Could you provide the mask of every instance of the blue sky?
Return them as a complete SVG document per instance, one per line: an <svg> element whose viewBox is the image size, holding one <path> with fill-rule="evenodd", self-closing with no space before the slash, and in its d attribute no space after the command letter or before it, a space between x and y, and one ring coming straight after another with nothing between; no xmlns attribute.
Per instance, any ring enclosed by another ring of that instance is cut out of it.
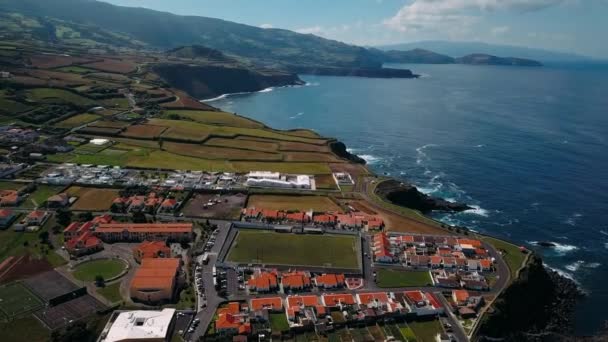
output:
<svg viewBox="0 0 608 342"><path fill-rule="evenodd" d="M559 51L573 52L608 59L608 45L605 35L608 31L608 0L103 0L118 5L143 7L185 15L197 15L213 17L264 27L284 28L360 45L375 45L428 40L478 41L543 48Z"/></svg>

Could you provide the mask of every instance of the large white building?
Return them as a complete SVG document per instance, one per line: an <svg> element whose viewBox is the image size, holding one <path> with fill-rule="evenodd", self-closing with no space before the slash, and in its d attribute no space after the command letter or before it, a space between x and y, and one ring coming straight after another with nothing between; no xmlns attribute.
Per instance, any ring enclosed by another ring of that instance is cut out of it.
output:
<svg viewBox="0 0 608 342"><path fill-rule="evenodd" d="M307 175L282 175L278 172L258 171L253 171L248 174L247 177L246 185L250 187L266 187L287 188L308 189L312 189L312 177Z"/></svg>
<svg viewBox="0 0 608 342"><path fill-rule="evenodd" d="M109 327L106 326L99 340L101 342L143 341L148 342L161 342L170 341L172 336L175 320L175 309L164 309L161 311L148 311L144 310L123 312L119 314Z"/></svg>

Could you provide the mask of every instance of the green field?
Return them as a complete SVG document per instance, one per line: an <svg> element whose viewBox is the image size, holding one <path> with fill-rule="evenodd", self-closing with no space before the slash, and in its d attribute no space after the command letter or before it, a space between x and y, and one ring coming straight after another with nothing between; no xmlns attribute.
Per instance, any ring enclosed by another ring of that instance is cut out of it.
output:
<svg viewBox="0 0 608 342"><path fill-rule="evenodd" d="M338 204L328 197L322 196L301 196L279 195L250 195L247 204L247 208L255 208L273 210L279 210L290 211L292 210L307 211L311 209L316 212L324 212L333 211L338 212L342 210Z"/></svg>
<svg viewBox="0 0 608 342"><path fill-rule="evenodd" d="M272 313L269 318L271 327L271 328L273 332L280 332L289 330L289 324L287 320L286 315L283 313Z"/></svg>
<svg viewBox="0 0 608 342"><path fill-rule="evenodd" d="M105 298L112 303L115 303L121 301L122 299L120 292L120 282L116 282L116 283L110 285L106 285L106 286L97 290L97 292Z"/></svg>
<svg viewBox="0 0 608 342"><path fill-rule="evenodd" d="M436 335L442 332L443 330L439 321L437 320L433 320L429 321L415 321L408 324L416 336L418 342L436 342Z"/></svg>
<svg viewBox="0 0 608 342"><path fill-rule="evenodd" d="M223 125L250 128L263 128L264 125L244 117L224 112L203 111L187 110L166 110L164 117L170 119L176 115L183 119L190 120L206 124Z"/></svg>
<svg viewBox="0 0 608 342"><path fill-rule="evenodd" d="M66 67L62 67L57 69L58 71L75 73L79 74L83 74L92 72L96 72L96 70L91 69L82 67L80 66L68 66Z"/></svg>
<svg viewBox="0 0 608 342"><path fill-rule="evenodd" d="M509 268L511 275L512 279L515 279L520 268L522 267L527 255L521 252L518 246L512 244L505 241L485 236L480 239L491 244L498 250L502 252L502 255Z"/></svg>
<svg viewBox="0 0 608 342"><path fill-rule="evenodd" d="M432 282L429 272L425 271L404 271L388 269L379 269L377 272L377 283L379 287L387 288L425 286L433 283Z"/></svg>
<svg viewBox="0 0 608 342"><path fill-rule="evenodd" d="M38 102L53 103L71 103L80 106L94 106L96 103L96 101L76 94L66 90L51 88L36 88L28 91L28 97L33 100Z"/></svg>
<svg viewBox="0 0 608 342"><path fill-rule="evenodd" d="M246 264L251 263L260 263L290 265L328 267L355 269L359 268L358 252L359 248L359 242L357 236L341 235L298 235L287 233L277 233L270 231L240 229L227 258L229 261Z"/></svg>
<svg viewBox="0 0 608 342"><path fill-rule="evenodd" d="M27 197L20 206L22 208L31 208L31 209L39 207L51 196L56 194L64 188L62 187L41 184L37 186L36 190Z"/></svg>
<svg viewBox="0 0 608 342"><path fill-rule="evenodd" d="M28 342L45 342L49 341L50 335L50 331L36 318L32 315L28 315L27 317L23 317L6 323L2 322L0 324L0 331L2 331L2 341L12 342L17 341L23 341L26 335Z"/></svg>
<svg viewBox="0 0 608 342"><path fill-rule="evenodd" d="M125 264L121 260L111 259L100 259L102 260L97 260L83 263L75 267L73 271L73 276L77 279L83 281L88 281L90 282L95 281L95 276L100 275L105 279L109 279L119 275L125 268Z"/></svg>
<svg viewBox="0 0 608 342"><path fill-rule="evenodd" d="M54 126L61 128L65 128L69 129L81 126L87 123L90 123L102 117L94 114L84 113L86 114L81 114L73 116L65 120L58 122Z"/></svg>
<svg viewBox="0 0 608 342"><path fill-rule="evenodd" d="M32 311L43 306L43 302L24 286L20 283L12 283L8 285L0 287L0 309L4 315L10 318Z"/></svg>
<svg viewBox="0 0 608 342"><path fill-rule="evenodd" d="M411 327L407 326L400 326L399 328L402 335L405 338L406 342L412 342L417 341L416 335L415 334Z"/></svg>

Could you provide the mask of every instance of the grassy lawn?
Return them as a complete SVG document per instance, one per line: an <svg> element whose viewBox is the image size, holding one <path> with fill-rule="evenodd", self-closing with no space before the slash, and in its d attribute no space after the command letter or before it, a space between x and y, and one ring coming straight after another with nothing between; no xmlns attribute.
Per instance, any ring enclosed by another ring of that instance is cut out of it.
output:
<svg viewBox="0 0 608 342"><path fill-rule="evenodd" d="M120 294L120 282L116 282L116 283L109 285L106 286L97 290L97 292L105 298L112 303L114 303L122 301L122 298Z"/></svg>
<svg viewBox="0 0 608 342"><path fill-rule="evenodd" d="M238 233L227 260L247 264L259 259L260 263L309 266L329 266L339 268L347 268L354 269L360 267L357 257L359 245L358 238L354 236L310 235L299 235L259 230L249 230L241 229Z"/></svg>
<svg viewBox="0 0 608 342"><path fill-rule="evenodd" d="M526 258L526 254L521 252L518 246L498 239L485 236L481 236L480 239L492 245L498 250L502 252L503 257L509 268L511 276L513 280L516 276L518 271L522 266Z"/></svg>
<svg viewBox="0 0 608 342"><path fill-rule="evenodd" d="M281 210L288 211L292 210L307 211L311 209L316 212L339 211L343 210L335 202L328 197L322 196L301 196L279 195L251 195L248 200L247 205L248 208L260 208L272 210Z"/></svg>
<svg viewBox="0 0 608 342"><path fill-rule="evenodd" d="M16 232L10 228L4 230L0 230L0 262L10 256L18 256L28 254L37 258L44 258L54 267L67 263L68 262L48 247L47 245L40 242L39 234L45 231L48 231L48 224L39 231L35 233L21 232ZM19 218L14 222L18 222L21 219Z"/></svg>
<svg viewBox="0 0 608 342"><path fill-rule="evenodd" d="M125 269L125 265L122 261L118 260L110 259L105 259L101 260L96 260L84 263L75 267L73 271L73 276L78 280L91 282L94 281L97 275L101 275L105 279L109 279L114 277L118 275Z"/></svg>
<svg viewBox="0 0 608 342"><path fill-rule="evenodd" d="M0 322L0 331L2 331L2 341L7 342L13 342L24 341L25 336L28 342L42 342L49 341L50 331L42 325L40 321L30 314L29 316L25 317L6 323Z"/></svg>
<svg viewBox="0 0 608 342"><path fill-rule="evenodd" d="M102 117L98 115L85 113L86 114L81 114L73 116L65 120L58 122L54 126L61 128L65 128L69 129L77 127L96 120Z"/></svg>
<svg viewBox="0 0 608 342"><path fill-rule="evenodd" d="M439 320L433 320L431 321L417 321L409 323L409 325L415 334L418 341L423 342L434 342L437 334L441 333L442 329Z"/></svg>
<svg viewBox="0 0 608 342"><path fill-rule="evenodd" d="M270 314L270 322L271 328L273 332L280 332L289 330L289 325L285 314L283 313L273 313L275 314Z"/></svg>
<svg viewBox="0 0 608 342"><path fill-rule="evenodd" d="M404 338L405 338L406 342L413 342L418 341L414 332L409 326L404 326L406 327L400 327L400 331Z"/></svg>
<svg viewBox="0 0 608 342"><path fill-rule="evenodd" d="M379 287L387 288L404 287L425 286L432 283L430 275L428 271L403 271L388 269L379 269L377 272L377 282Z"/></svg>
<svg viewBox="0 0 608 342"><path fill-rule="evenodd" d="M37 186L36 190L27 197L20 206L22 208L35 208L41 206L51 196L56 194L63 189L63 187L44 185L42 184Z"/></svg>
<svg viewBox="0 0 608 342"><path fill-rule="evenodd" d="M194 293L194 289L191 285L189 287L185 289L180 293L180 297L178 302L175 306L175 308L179 310L190 309L195 308L196 304L196 301Z"/></svg>

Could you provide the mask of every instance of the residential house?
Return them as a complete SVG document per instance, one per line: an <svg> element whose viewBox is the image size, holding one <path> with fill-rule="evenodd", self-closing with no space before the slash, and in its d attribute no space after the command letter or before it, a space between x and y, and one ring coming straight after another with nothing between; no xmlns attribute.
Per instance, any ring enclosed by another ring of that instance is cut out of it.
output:
<svg viewBox="0 0 608 342"><path fill-rule="evenodd" d="M444 308L439 301L433 294L429 292L415 291L404 291L404 304L408 307L409 311L414 313L418 316L434 316L440 314L444 312Z"/></svg>
<svg viewBox="0 0 608 342"><path fill-rule="evenodd" d="M284 291L301 291L307 289L311 287L311 280L310 275L304 272L292 272L290 273L283 273L281 277L281 282Z"/></svg>
<svg viewBox="0 0 608 342"><path fill-rule="evenodd" d="M52 208L61 208L66 207L69 203L69 195L66 193L62 193L51 196L47 199L46 203L47 207Z"/></svg>
<svg viewBox="0 0 608 342"><path fill-rule="evenodd" d="M345 282L345 276L342 274L321 274L323 275L316 276L314 280L316 286L322 289L331 289L340 288L344 286Z"/></svg>
<svg viewBox="0 0 608 342"><path fill-rule="evenodd" d="M265 298L255 298L250 300L250 306L252 311L257 311L266 309L270 311L282 311L283 307L283 301L281 297L269 297Z"/></svg>
<svg viewBox="0 0 608 342"><path fill-rule="evenodd" d="M7 209L0 209L0 228L4 229L9 227L17 217L13 210Z"/></svg>
<svg viewBox="0 0 608 342"><path fill-rule="evenodd" d="M14 190L0 190L0 206L5 207L12 207L16 206L20 203L22 199L18 191Z"/></svg>
<svg viewBox="0 0 608 342"><path fill-rule="evenodd" d="M271 272L261 271L252 276L247 282L247 286L249 291L253 291L261 293L265 293L270 292L277 291L279 287L276 272Z"/></svg>

